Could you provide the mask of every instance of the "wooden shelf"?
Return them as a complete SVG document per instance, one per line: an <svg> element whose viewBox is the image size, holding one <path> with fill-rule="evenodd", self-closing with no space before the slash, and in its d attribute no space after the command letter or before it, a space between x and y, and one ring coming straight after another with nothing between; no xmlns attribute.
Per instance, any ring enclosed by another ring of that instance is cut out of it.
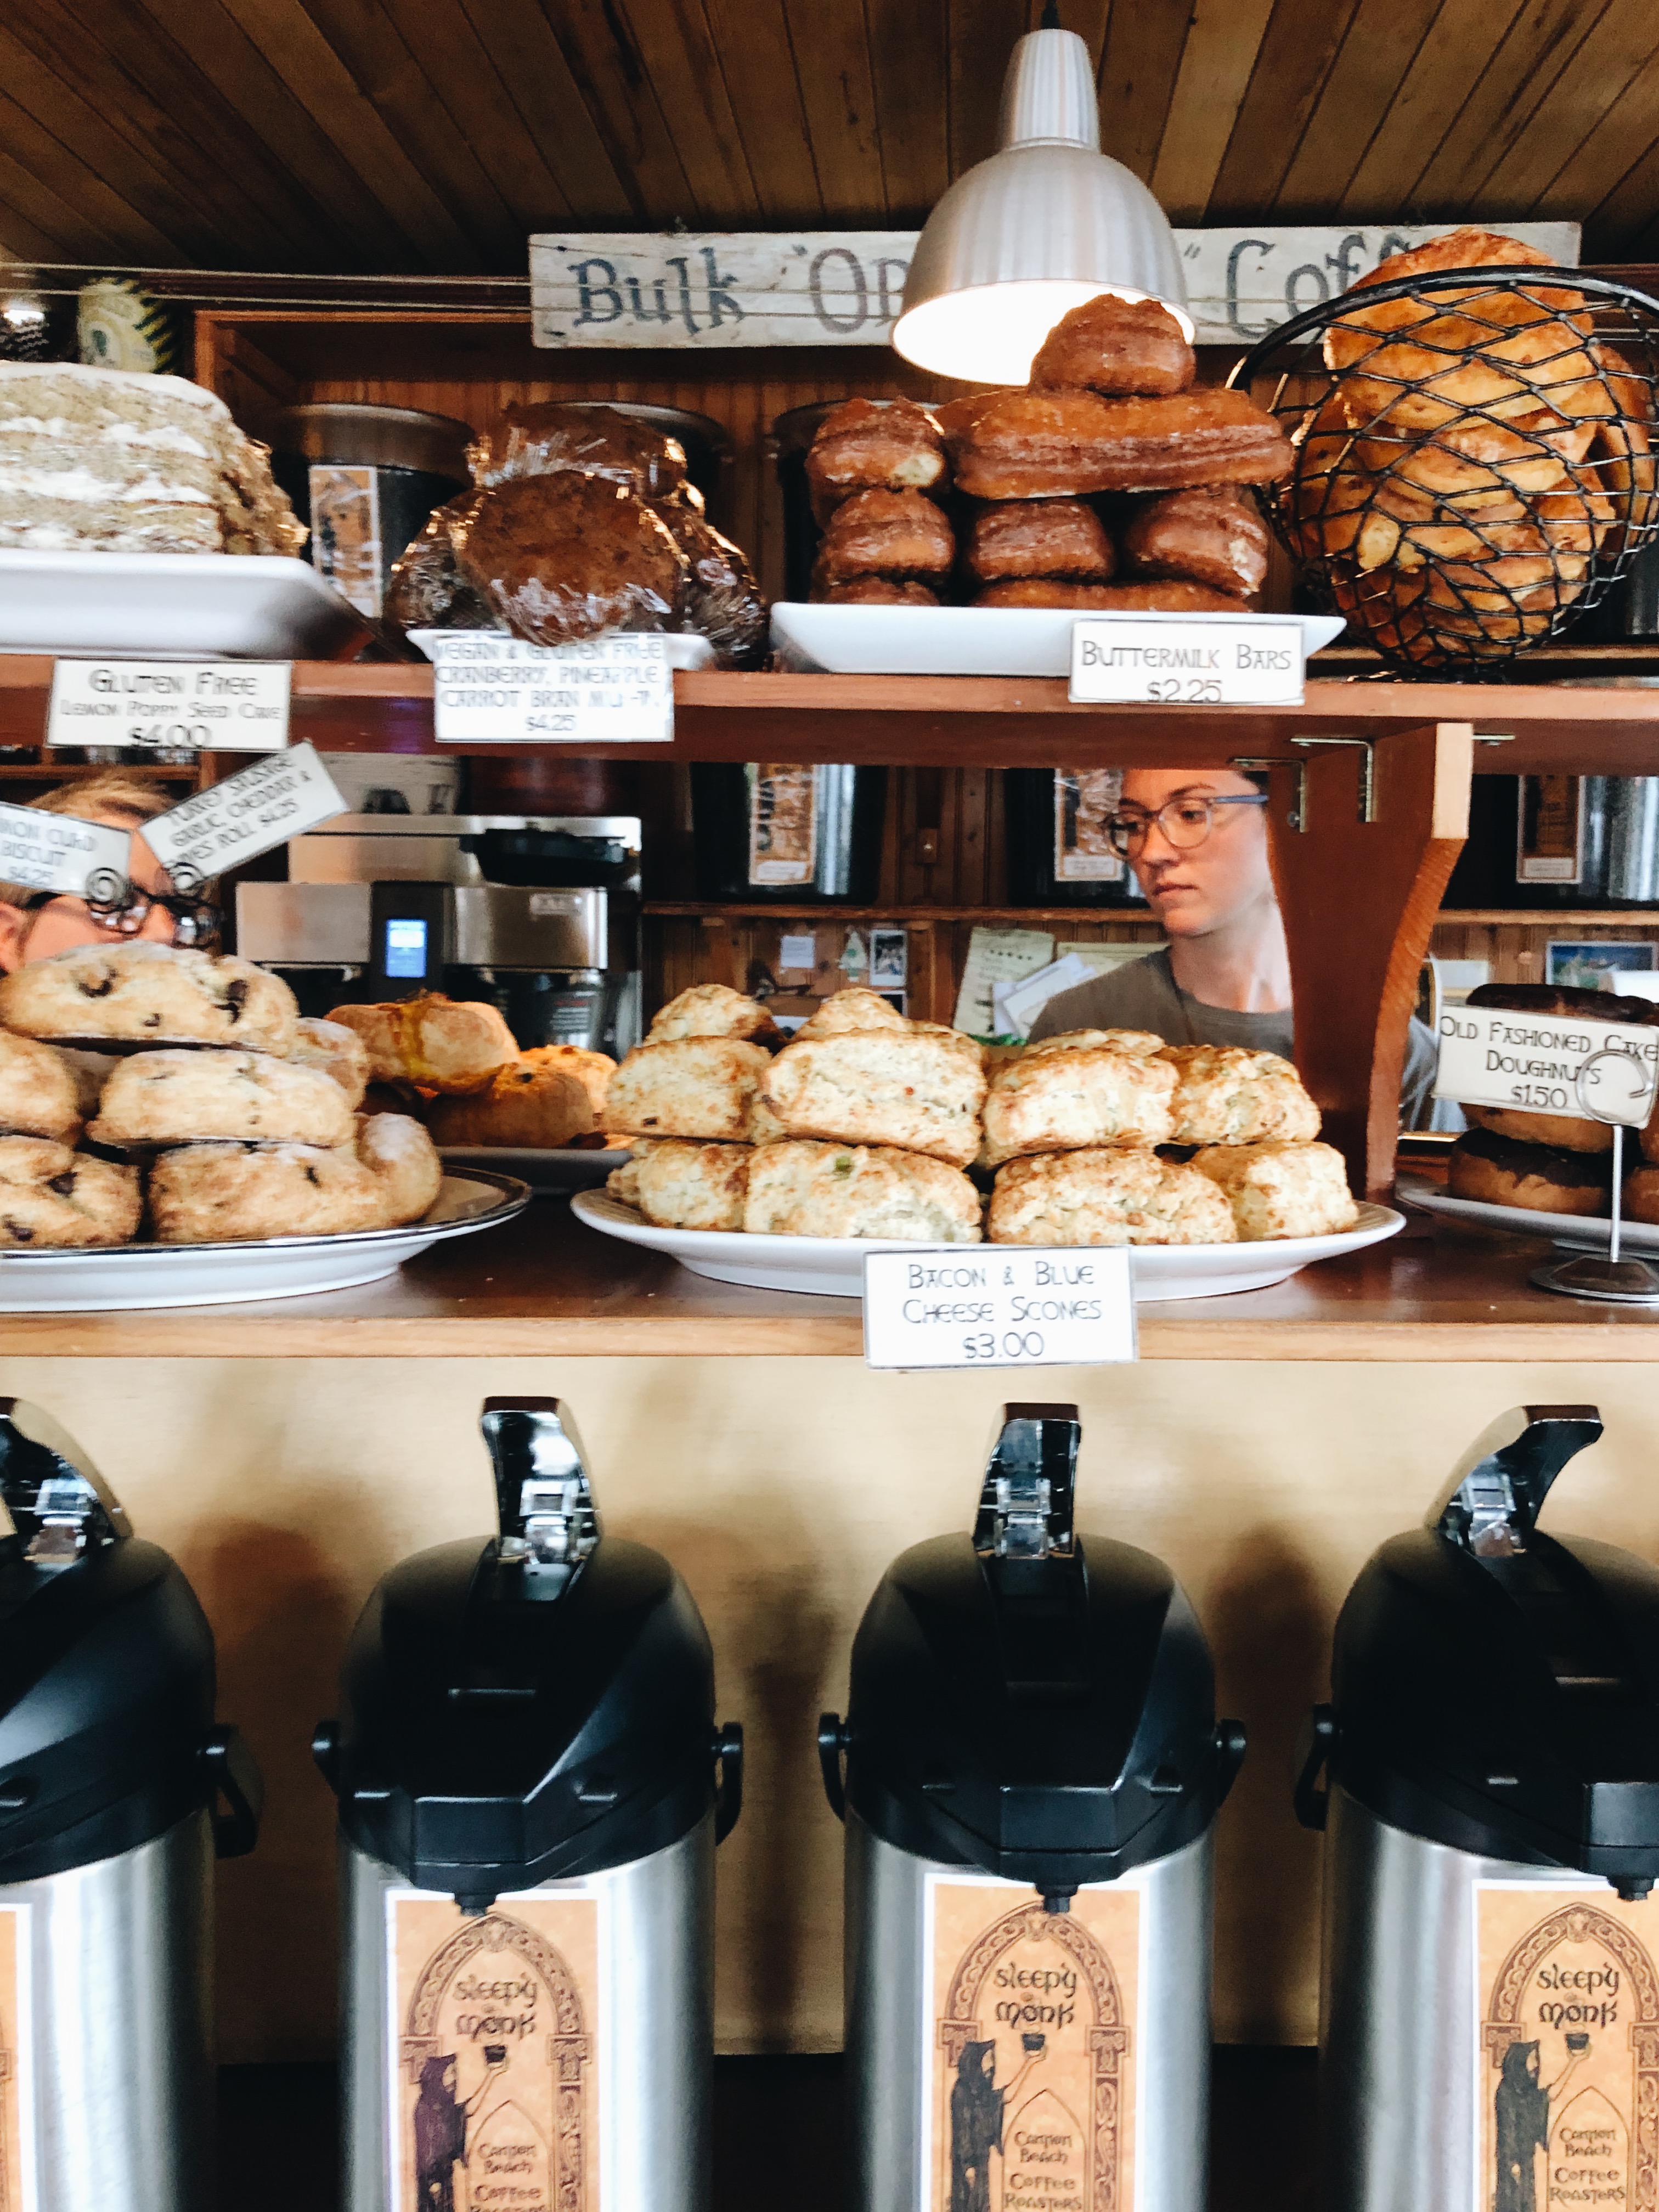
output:
<svg viewBox="0 0 1659 2212"><path fill-rule="evenodd" d="M161 784L196 781L198 771L196 764L110 763L63 763L45 759L34 763L0 762L0 781L49 781L54 784L88 781L115 772L126 780Z"/></svg>
<svg viewBox="0 0 1659 2212"><path fill-rule="evenodd" d="M1395 682L1310 682L1304 704L1288 708L1072 706L1061 679L842 676L706 672L676 677L677 733L668 745L584 745L593 757L659 761L778 759L931 766L1164 765L1221 765L1239 753L1295 762L1294 734L1344 734L1380 738L1436 724L1463 725L1511 740L1476 763L1504 773L1554 770L1615 774L1659 773L1659 690L1607 685L1457 685ZM301 663L295 665L293 734L331 750L434 752L431 668L404 664ZM52 662L43 656L0 656L0 743L40 743L43 738Z"/></svg>
<svg viewBox="0 0 1659 2212"><path fill-rule="evenodd" d="M1567 908L1440 908L1437 921L1454 925L1494 925L1526 927L1659 927L1659 904L1610 910L1577 910Z"/></svg>
<svg viewBox="0 0 1659 2212"><path fill-rule="evenodd" d="M907 904L850 906L830 902L646 902L642 909L648 917L702 919L712 921L812 920L824 925L878 921L915 925L995 922L1112 922L1162 933L1162 927L1145 907L1083 906L1061 907Z"/></svg>
<svg viewBox="0 0 1659 2212"><path fill-rule="evenodd" d="M247 1305L76 1316L6 1316L4 1341L14 1355L161 1358L493 1358L514 1356L862 1356L861 1320L857 1301L745 1290L702 1280L666 1259L583 1229L562 1201L541 1200L505 1229L436 1249L388 1280L351 1291ZM1434 1225L1419 1214L1403 1235L1371 1250L1310 1268L1276 1288L1216 1298L1147 1304L1139 1309L1139 1352L1144 1359L1415 1362L1558 1361L1619 1363L1659 1360L1659 1319L1635 1310L1589 1306L1531 1288L1527 1274L1550 1250L1549 1243Z"/></svg>

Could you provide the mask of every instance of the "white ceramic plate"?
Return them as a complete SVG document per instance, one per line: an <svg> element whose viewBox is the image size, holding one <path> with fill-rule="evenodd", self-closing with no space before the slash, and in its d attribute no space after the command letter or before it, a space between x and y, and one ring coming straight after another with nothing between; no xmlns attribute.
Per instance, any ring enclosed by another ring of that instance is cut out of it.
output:
<svg viewBox="0 0 1659 2212"><path fill-rule="evenodd" d="M996 1248L927 1247L900 1243L695 1231L657 1227L601 1191L589 1190L571 1200L571 1213L587 1225L617 1238L667 1254L700 1276L745 1286L856 1297L861 1297L863 1256L873 1250L993 1249ZM1390 1237L1404 1225L1404 1216L1389 1208L1366 1204L1353 1231L1325 1237L1225 1245L1136 1248L1131 1255L1137 1303L1206 1297L1265 1287L1285 1279L1315 1261L1335 1257Z"/></svg>
<svg viewBox="0 0 1659 2212"><path fill-rule="evenodd" d="M1087 611L1060 609L915 607L780 602L772 607L771 643L782 667L801 672L908 675L1068 677L1071 668L1073 626ZM1307 653L1329 643L1345 627L1340 617L1300 616ZM1086 617L1110 621L1109 611ZM1228 619L1266 620L1255 615Z"/></svg>
<svg viewBox="0 0 1659 2212"><path fill-rule="evenodd" d="M499 1172L519 1179L534 1194L556 1195L581 1190L602 1181L632 1158L628 1149L441 1146L441 1156L448 1167L465 1171L478 1170Z"/></svg>
<svg viewBox="0 0 1659 2212"><path fill-rule="evenodd" d="M1431 1213L1474 1226L1493 1228L1534 1238L1546 1237L1576 1249L1606 1250L1610 1242L1610 1222L1605 1218L1558 1215L1451 1196L1439 1185L1402 1174L1396 1180L1396 1194ZM1626 1220L1621 1230L1621 1245L1639 1255L1659 1255L1659 1225Z"/></svg>
<svg viewBox="0 0 1659 2212"><path fill-rule="evenodd" d="M140 1243L90 1250L0 1251L0 1313L102 1311L244 1303L349 1288L381 1279L437 1242L489 1229L514 1217L529 1201L525 1184L502 1174L446 1173L438 1198L422 1220L403 1227L342 1234L193 1245Z"/></svg>
<svg viewBox="0 0 1659 2212"><path fill-rule="evenodd" d="M304 559L291 556L33 551L0 548L0 651L57 654L125 654L149 659L185 657L325 659L337 657L368 634L361 615Z"/></svg>

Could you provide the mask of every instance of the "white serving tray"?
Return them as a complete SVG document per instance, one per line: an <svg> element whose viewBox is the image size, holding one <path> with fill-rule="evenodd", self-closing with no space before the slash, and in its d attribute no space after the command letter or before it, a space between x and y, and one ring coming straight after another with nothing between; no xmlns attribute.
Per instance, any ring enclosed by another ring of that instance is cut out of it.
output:
<svg viewBox="0 0 1659 2212"><path fill-rule="evenodd" d="M854 1297L861 1297L863 1255L873 1250L995 1250L996 1247L927 1246L902 1243L687 1231L657 1227L601 1190L580 1192L571 1201L572 1215L596 1231L669 1255L697 1275L744 1286ZM1133 1248L1131 1256L1135 1299L1139 1304L1206 1297L1261 1288L1282 1281L1312 1262L1356 1250L1395 1234L1404 1224L1404 1215L1387 1207L1365 1203L1353 1231L1322 1237L1222 1245Z"/></svg>
<svg viewBox="0 0 1659 2212"><path fill-rule="evenodd" d="M123 654L140 659L204 658L289 659L338 658L369 634L362 616L305 560L295 556L208 554L135 554L0 549L0 652L84 656Z"/></svg>
<svg viewBox="0 0 1659 2212"><path fill-rule="evenodd" d="M491 1228L513 1218L530 1201L525 1184L501 1174L446 1173L437 1200L420 1221L398 1228L196 1245L142 1243L97 1249L0 1251L0 1314L127 1310L246 1303L349 1288L381 1279L436 1243Z"/></svg>
<svg viewBox="0 0 1659 2212"><path fill-rule="evenodd" d="M1561 1215L1460 1198L1448 1194L1441 1185L1402 1174L1396 1179L1396 1195L1428 1212L1472 1226L1492 1228L1537 1239L1545 1237L1576 1250L1605 1251L1610 1243L1610 1221L1606 1218ZM1626 1219L1621 1225L1621 1246L1640 1255L1659 1255L1659 1226Z"/></svg>
<svg viewBox="0 0 1659 2212"><path fill-rule="evenodd" d="M1078 620L1111 621L1112 611L835 605L779 601L772 609L771 639L780 665L799 672L1068 678L1072 667L1072 629ZM1346 626L1340 616L1301 616L1305 649L1310 653L1331 642ZM1229 621L1283 622L1287 617L1228 616ZM1123 611L1122 620L1145 619L1139 613Z"/></svg>

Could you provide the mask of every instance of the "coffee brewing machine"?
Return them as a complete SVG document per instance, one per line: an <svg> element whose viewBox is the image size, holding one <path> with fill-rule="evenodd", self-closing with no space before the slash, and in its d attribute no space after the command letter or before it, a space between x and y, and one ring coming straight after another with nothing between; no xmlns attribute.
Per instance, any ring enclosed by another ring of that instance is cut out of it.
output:
<svg viewBox="0 0 1659 2212"><path fill-rule="evenodd" d="M641 1022L641 821L636 817L373 812L343 814L289 843L288 882L245 882L236 888L237 952L288 980L306 1014L325 1014L333 1005L403 1000L428 990L496 1005L524 1050L547 1043L571 1043L621 1056L638 1041Z"/></svg>

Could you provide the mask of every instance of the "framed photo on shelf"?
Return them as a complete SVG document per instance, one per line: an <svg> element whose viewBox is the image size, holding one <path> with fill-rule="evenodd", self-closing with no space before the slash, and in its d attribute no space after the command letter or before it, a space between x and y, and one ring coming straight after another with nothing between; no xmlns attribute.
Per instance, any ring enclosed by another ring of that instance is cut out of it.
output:
<svg viewBox="0 0 1659 2212"><path fill-rule="evenodd" d="M1618 993L1621 976L1656 971L1659 950L1650 940L1607 940L1601 941L1550 940L1547 946L1546 980L1548 984Z"/></svg>

